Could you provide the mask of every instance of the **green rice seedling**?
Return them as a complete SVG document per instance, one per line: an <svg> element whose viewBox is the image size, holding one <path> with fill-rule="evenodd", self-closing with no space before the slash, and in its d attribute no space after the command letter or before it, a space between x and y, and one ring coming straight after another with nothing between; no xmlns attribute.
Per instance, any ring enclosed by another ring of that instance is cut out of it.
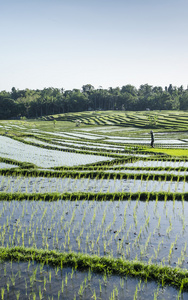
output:
<svg viewBox="0 0 188 300"><path fill-rule="evenodd" d="M83 296L84 288L84 283L83 281L80 285L78 292L78 294L81 298Z"/></svg>
<svg viewBox="0 0 188 300"><path fill-rule="evenodd" d="M61 291L63 295L64 287L64 283L62 279L61 290Z"/></svg>
<svg viewBox="0 0 188 300"><path fill-rule="evenodd" d="M167 236L169 237L169 235L172 229L172 226L171 217L169 221L170 224L166 231Z"/></svg>
<svg viewBox="0 0 188 300"><path fill-rule="evenodd" d="M140 230L133 244L134 247L137 243L138 246L141 236L142 232L143 229L141 225Z"/></svg>
<svg viewBox="0 0 188 300"><path fill-rule="evenodd" d="M133 226L132 224L131 224L127 232L126 240L128 241L129 239L129 235L131 230Z"/></svg>
<svg viewBox="0 0 188 300"><path fill-rule="evenodd" d="M96 243L97 245L99 242L100 236L100 232L97 238Z"/></svg>
<svg viewBox="0 0 188 300"><path fill-rule="evenodd" d="M17 291L16 294L16 299L19 300L20 295L20 291Z"/></svg>
<svg viewBox="0 0 188 300"><path fill-rule="evenodd" d="M49 281L51 284L51 271L49 271Z"/></svg>
<svg viewBox="0 0 188 300"><path fill-rule="evenodd" d="M146 252L151 238L151 232L150 232L145 244L145 252Z"/></svg>
<svg viewBox="0 0 188 300"><path fill-rule="evenodd" d="M157 300L158 298L159 290L159 286L158 284L157 291L154 291L154 300Z"/></svg>
<svg viewBox="0 0 188 300"><path fill-rule="evenodd" d="M138 289L136 285L136 288L134 294L134 298L132 299L137 300Z"/></svg>
<svg viewBox="0 0 188 300"><path fill-rule="evenodd" d="M148 216L148 218L146 220L144 225L146 229L149 227L150 216Z"/></svg>
<svg viewBox="0 0 188 300"><path fill-rule="evenodd" d="M172 243L171 244L168 257L168 262L170 263L172 255L173 250L175 243L174 242Z"/></svg>
<svg viewBox="0 0 188 300"><path fill-rule="evenodd" d="M6 265L5 263L4 270L4 277L6 277Z"/></svg>
<svg viewBox="0 0 188 300"><path fill-rule="evenodd" d="M44 279L44 289L43 287L44 291L46 291L46 286L47 280L45 276Z"/></svg>
<svg viewBox="0 0 188 300"><path fill-rule="evenodd" d="M107 248L106 241L103 241L103 245L104 253L106 253Z"/></svg>
<svg viewBox="0 0 188 300"><path fill-rule="evenodd" d="M120 278L120 286L123 290L124 288L124 282L125 282L124 278Z"/></svg>
<svg viewBox="0 0 188 300"><path fill-rule="evenodd" d="M107 285L107 276L106 271L103 276L103 282L106 287Z"/></svg>
<svg viewBox="0 0 188 300"><path fill-rule="evenodd" d="M66 272L65 279L65 286L67 286L68 280L68 276Z"/></svg>
<svg viewBox="0 0 188 300"><path fill-rule="evenodd" d="M159 216L157 228L158 231L160 228L161 216Z"/></svg>
<svg viewBox="0 0 188 300"><path fill-rule="evenodd" d="M27 281L25 277L25 285L26 297L27 295Z"/></svg>
<svg viewBox="0 0 188 300"><path fill-rule="evenodd" d="M81 243L80 237L77 237L76 242L77 240L78 247L79 252L80 251Z"/></svg>
<svg viewBox="0 0 188 300"><path fill-rule="evenodd" d="M137 214L135 210L133 212L133 216L134 220L135 228L137 228Z"/></svg>
<svg viewBox="0 0 188 300"><path fill-rule="evenodd" d="M93 224L96 218L96 206L94 209L92 220L91 219L91 224Z"/></svg>
<svg viewBox="0 0 188 300"><path fill-rule="evenodd" d="M22 245L24 248L24 232L22 232Z"/></svg>
<svg viewBox="0 0 188 300"><path fill-rule="evenodd" d="M105 221L106 215L106 206L103 213L103 215L101 225L103 225Z"/></svg>
<svg viewBox="0 0 188 300"><path fill-rule="evenodd" d="M94 288L93 296L92 294L92 299L97 300L95 289Z"/></svg>
<svg viewBox="0 0 188 300"><path fill-rule="evenodd" d="M145 252L144 248L141 244L140 247L140 254L141 260L143 258L145 254L144 255Z"/></svg>
<svg viewBox="0 0 188 300"><path fill-rule="evenodd" d="M87 278L89 282L91 281L91 277L92 277L91 273L91 269L89 267L88 276Z"/></svg>
<svg viewBox="0 0 188 300"><path fill-rule="evenodd" d="M39 299L42 300L43 296L41 289L41 286L39 286Z"/></svg>
<svg viewBox="0 0 188 300"><path fill-rule="evenodd" d="M185 242L184 251L185 256L186 254L187 242Z"/></svg>
<svg viewBox="0 0 188 300"><path fill-rule="evenodd" d="M10 283L8 279L7 284L7 291L9 294L10 288Z"/></svg>
<svg viewBox="0 0 188 300"><path fill-rule="evenodd" d="M116 212L114 210L113 215L113 220L112 225L114 225L116 221Z"/></svg>
<svg viewBox="0 0 188 300"><path fill-rule="evenodd" d="M72 271L70 275L71 277L72 280L73 278L74 272L74 268L72 268Z"/></svg>
<svg viewBox="0 0 188 300"><path fill-rule="evenodd" d="M11 277L10 277L12 285L15 286L15 282L16 276L13 275L13 273Z"/></svg>
<svg viewBox="0 0 188 300"><path fill-rule="evenodd" d="M33 295L33 300L36 300L36 293L31 294Z"/></svg>
<svg viewBox="0 0 188 300"><path fill-rule="evenodd" d="M3 286L1 289L1 299L4 300L4 298L5 288Z"/></svg>
<svg viewBox="0 0 188 300"><path fill-rule="evenodd" d="M57 266L55 269L55 275L57 276L59 271L59 267Z"/></svg>

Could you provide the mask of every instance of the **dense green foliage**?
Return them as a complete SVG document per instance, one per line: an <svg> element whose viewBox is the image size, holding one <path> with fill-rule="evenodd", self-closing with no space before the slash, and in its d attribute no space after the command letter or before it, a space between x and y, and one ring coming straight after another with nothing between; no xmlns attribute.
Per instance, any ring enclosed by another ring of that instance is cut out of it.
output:
<svg viewBox="0 0 188 300"><path fill-rule="evenodd" d="M19 117L36 118L46 115L92 110L155 110L184 110L188 109L188 89L183 89L183 86L177 87L173 87L170 83L169 87L164 88L156 86L154 87L147 84L142 85L137 89L133 86L129 84L122 87L104 89L100 88L96 89L90 84L86 84L80 89L66 90L55 88L45 88L42 90L33 90L27 89L23 90L19 90L13 87L11 92L3 91L0 92L0 119L19 118Z"/></svg>

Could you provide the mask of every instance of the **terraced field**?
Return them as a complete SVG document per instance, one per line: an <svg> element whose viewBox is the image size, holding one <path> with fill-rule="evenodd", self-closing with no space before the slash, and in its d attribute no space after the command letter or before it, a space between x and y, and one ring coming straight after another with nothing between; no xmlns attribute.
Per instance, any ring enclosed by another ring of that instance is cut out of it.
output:
<svg viewBox="0 0 188 300"><path fill-rule="evenodd" d="M49 116L41 118L44 120L50 120L65 121L74 122L79 119L83 124L88 125L98 125L107 126L114 125L126 127L131 127L131 126L139 128L146 128L155 127L156 129L179 130L187 130L187 125L188 111L150 111L142 112L144 111L139 112L119 111L93 111L91 112L85 112L64 114Z"/></svg>
<svg viewBox="0 0 188 300"><path fill-rule="evenodd" d="M0 275L1 299L7 299L188 299L187 245L188 223L187 219L188 209L188 137L186 112L116 112L89 112L47 117L43 120L13 121L0 121L0 128L0 256L1 260ZM155 148L150 148L150 129L155 133ZM148 116L157 115L155 123ZM81 125L77 128L75 120L81 120Z"/></svg>

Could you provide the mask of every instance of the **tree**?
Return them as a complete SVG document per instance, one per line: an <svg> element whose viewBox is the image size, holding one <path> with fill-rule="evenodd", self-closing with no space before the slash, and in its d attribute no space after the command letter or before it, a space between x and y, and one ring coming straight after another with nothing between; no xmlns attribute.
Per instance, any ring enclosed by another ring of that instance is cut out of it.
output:
<svg viewBox="0 0 188 300"><path fill-rule="evenodd" d="M168 92L169 92L171 96L173 92L173 88L171 83L168 88Z"/></svg>
<svg viewBox="0 0 188 300"><path fill-rule="evenodd" d="M91 85L91 84L87 84L82 86L82 91L83 93L87 93L93 91L94 90L94 86Z"/></svg>
<svg viewBox="0 0 188 300"><path fill-rule="evenodd" d="M7 119L15 117L17 117L18 112L16 103L15 102L13 99L7 98L0 95L0 119Z"/></svg>
<svg viewBox="0 0 188 300"><path fill-rule="evenodd" d="M125 92L130 94L135 97L136 95L137 97L137 91L135 87L129 84L128 85L122 86L121 91L121 93L125 93Z"/></svg>
<svg viewBox="0 0 188 300"><path fill-rule="evenodd" d="M188 110L188 90L184 91L184 92L181 96L179 102L180 100L180 109L183 110Z"/></svg>

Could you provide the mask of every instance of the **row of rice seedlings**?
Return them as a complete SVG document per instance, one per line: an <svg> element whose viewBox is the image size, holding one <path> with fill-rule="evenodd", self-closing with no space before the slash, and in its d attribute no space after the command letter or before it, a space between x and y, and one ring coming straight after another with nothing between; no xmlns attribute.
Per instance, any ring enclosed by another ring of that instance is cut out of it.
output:
<svg viewBox="0 0 188 300"><path fill-rule="evenodd" d="M80 151L80 153L86 153L87 154L87 152ZM46 146L47 148L51 149L51 147L50 146ZM95 151L92 153L95 154L96 156L97 152ZM67 149L67 151L73 151L69 149L69 150ZM112 147L111 144L109 143L109 146L111 146ZM108 154L104 153L104 155L108 155ZM28 142L29 144L31 144L31 142ZM122 147L122 144L119 145ZM112 154L114 153L111 150ZM57 146L57 150L59 150ZM96 146L98 143L96 143ZM79 151L76 152L79 153ZM117 157L118 157L118 154L117 154ZM90 154L91 152L89 152ZM101 153L98 153L101 154ZM41 145L41 146L43 146ZM105 150L105 151L107 151ZM121 155L121 153L120 154ZM18 138L17 138L18 139ZM23 140L22 141L23 141ZM35 144L34 144L35 145ZM38 145L39 146L39 145ZM45 147L45 146L44 146ZM116 147L117 147L117 146ZM53 148L54 148L54 147ZM112 149L113 150L113 149ZM117 152L116 152L117 153ZM115 156L114 157L115 157ZM164 158L163 158L164 159ZM167 158L166 159L167 159Z"/></svg>
<svg viewBox="0 0 188 300"><path fill-rule="evenodd" d="M100 192L96 193L91 192L61 193L23 193L10 193L0 192L0 201L9 201L14 200L21 201L25 200L32 201L32 200L39 201L56 201L60 200L67 201L67 200L74 201L81 201L86 199L89 201L117 201L121 200L123 201L132 200L134 201L138 199L143 202L150 201L165 201L165 202L174 200L172 202L178 201L182 201L183 204L188 198L188 193L184 193L162 192L136 192L136 193L129 191L130 192L107 193Z"/></svg>
<svg viewBox="0 0 188 300"><path fill-rule="evenodd" d="M55 150L59 151L75 153L86 154L100 155L108 157L113 157L115 158L123 155L122 152L123 150L114 149L116 150L111 149L107 149L104 147L100 146L98 147L96 143L96 147L80 146L80 147L72 145L70 145L67 143L66 143L62 146L58 144L53 142L52 145L49 143L41 141L36 141L33 139L21 140L20 138L19 141L23 142L26 144L31 145L42 148L51 150ZM97 152L96 150L97 147Z"/></svg>
<svg viewBox="0 0 188 300"><path fill-rule="evenodd" d="M183 193L187 190L187 186L186 177L184 176L184 180L180 181L181 180L175 181L172 175L170 181L166 181L161 179L161 175L156 182L154 174L151 182L149 174L145 179L143 174L141 174L141 178L137 180L137 176L135 173L134 176L129 176L126 180L123 178L118 179L117 176L111 180L109 175L106 180L103 176L97 179L97 175L94 180L89 176L85 178L85 176L81 179L76 177L72 179L72 176L62 178L50 177L33 177L15 176L1 177L2 179L0 188L4 193L8 192L15 193L13 192L34 193L42 193L46 192L50 193L52 192L57 193L68 192L72 191L73 192L109 192L113 193L122 192L164 192L177 192L181 191ZM134 177L134 181L130 178Z"/></svg>
<svg viewBox="0 0 188 300"><path fill-rule="evenodd" d="M145 181L148 175L148 171L155 171L154 175L150 174L148 178L152 178L152 177L156 180L160 179L167 180L173 179L176 180L186 180L187 178L186 173L183 173L186 175L176 174L169 174L165 172L159 175L156 171L160 171L162 170L170 172L175 171L182 172L186 172L187 168L184 166L186 165L173 168L171 166L167 167L152 167L152 163L151 161L149 167L143 165L135 167L130 165L124 165L126 166L118 165L112 167L111 169L110 165L102 166L97 166L87 167L87 171L85 166L78 168L64 168L60 171L48 171L44 170L30 169L34 166L28 166L22 165L24 169L8 170L0 170L0 173L4 175L17 175L32 176L55 177L62 177L69 176L74 177L78 176L78 178L83 177L94 177L98 176L100 179L101 177L108 178L125 178L129 179L134 177L138 179L143 178ZM129 173L123 172L128 166ZM110 169L110 173L103 173ZM131 174L130 170L134 170L134 174ZM145 172L143 171L141 175L139 170L145 170ZM135 173L136 169L139 172Z"/></svg>
<svg viewBox="0 0 188 300"><path fill-rule="evenodd" d="M73 253L66 254L53 251L46 251L16 247L15 249L11 249L5 248L0 250L1 262L1 269L0 274L2 279L0 283L1 293L1 299L6 299L16 294L16 299L27 297L33 297L33 299L42 299L46 297L54 295L58 300L64 297L67 299L77 299L77 297L89 297L97 299L98 297L108 299L124 298L129 299L136 299L141 296L149 297L148 291L152 292L155 297L165 285L174 285L178 290L170 290L173 296L176 292L179 296L183 291L187 289L187 271L176 268L172 268L156 265L147 265L137 261L131 261L131 262L93 256L86 256L82 254L77 255ZM143 278L132 280L126 275ZM147 279L155 279L159 283L149 282ZM167 296L170 291L166 286ZM121 276L111 276L119 273ZM78 272L84 268L85 272ZM53 263L54 267L50 267ZM6 261L9 257L9 262ZM99 272L99 274L92 272ZM21 261L27 261L26 263Z"/></svg>
<svg viewBox="0 0 188 300"><path fill-rule="evenodd" d="M50 151L48 149L44 150L40 147L36 147L29 145L23 147L22 143L12 140L8 139L10 138L0 136L1 141L3 145L2 151L6 152L2 155L9 158L19 157L24 159L22 160L28 160L26 161L31 162L41 167L50 167L59 166L63 165L62 160L66 166L67 164L72 165L79 165L92 163L100 161L112 160L112 155L115 159L118 155L107 153L95 152L94 155L89 151L87 156L86 153L73 153L73 150L69 151L63 152L59 150L58 151L54 150ZM12 151L13 147L18 150L16 152L16 157L15 152Z"/></svg>

